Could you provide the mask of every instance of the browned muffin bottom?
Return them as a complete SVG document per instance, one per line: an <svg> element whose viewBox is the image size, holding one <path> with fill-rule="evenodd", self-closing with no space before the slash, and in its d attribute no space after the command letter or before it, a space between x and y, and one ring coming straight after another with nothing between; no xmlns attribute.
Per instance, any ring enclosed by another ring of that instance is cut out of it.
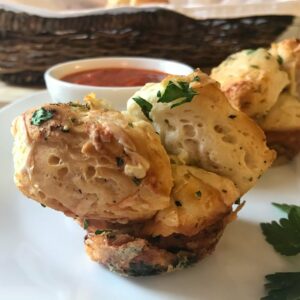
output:
<svg viewBox="0 0 300 300"><path fill-rule="evenodd" d="M217 244L223 233L225 226L230 220L232 214L229 212L218 220L208 226L197 234L192 236L186 236L182 234L173 234L167 237L159 236L155 237L147 236L143 236L139 233L143 225L141 224L124 225L116 224L109 224L111 229L95 230L95 226L89 226L87 234L85 238L85 247L87 253L91 259L103 265L111 271L127 276L145 276L161 274L185 268L192 265L213 252Z"/></svg>

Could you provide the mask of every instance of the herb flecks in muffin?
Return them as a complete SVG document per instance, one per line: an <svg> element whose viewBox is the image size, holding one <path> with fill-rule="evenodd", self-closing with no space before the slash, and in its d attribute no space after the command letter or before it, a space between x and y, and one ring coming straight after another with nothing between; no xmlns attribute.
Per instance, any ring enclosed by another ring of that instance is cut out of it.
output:
<svg viewBox="0 0 300 300"><path fill-rule="evenodd" d="M177 207L181 207L182 205L181 201L177 200L176 199L175 204Z"/></svg>
<svg viewBox="0 0 300 300"><path fill-rule="evenodd" d="M89 224L87 219L84 219L83 221L83 225L85 230L88 228Z"/></svg>
<svg viewBox="0 0 300 300"><path fill-rule="evenodd" d="M141 183L142 181L143 180L136 177L133 177L132 180L135 185L139 186Z"/></svg>
<svg viewBox="0 0 300 300"><path fill-rule="evenodd" d="M46 109L42 107L34 112L31 118L31 124L36 126L40 126L43 123L53 118L53 111L49 110L46 110Z"/></svg>
<svg viewBox="0 0 300 300"><path fill-rule="evenodd" d="M203 195L202 194L200 190L195 192L195 195L198 199L199 198Z"/></svg>
<svg viewBox="0 0 300 300"><path fill-rule="evenodd" d="M124 162L123 158L119 157L116 157L116 162L117 166L121 168L122 166L123 168Z"/></svg>

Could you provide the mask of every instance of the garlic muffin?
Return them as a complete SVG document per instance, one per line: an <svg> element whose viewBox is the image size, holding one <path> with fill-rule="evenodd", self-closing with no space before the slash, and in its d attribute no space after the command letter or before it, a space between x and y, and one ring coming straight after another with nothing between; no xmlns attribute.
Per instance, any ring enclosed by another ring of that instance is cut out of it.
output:
<svg viewBox="0 0 300 300"><path fill-rule="evenodd" d="M12 130L15 140L13 152L15 168L15 182L18 188L27 196L49 207L63 212L67 215L85 218L112 220L122 222L147 219L151 217L158 211L169 206L170 202L170 193L173 183L169 159L157 135L149 123L142 121L133 121L119 112L103 108L91 103L82 104L71 103L67 104L46 104L41 107L29 110L14 120Z"/></svg>
<svg viewBox="0 0 300 300"><path fill-rule="evenodd" d="M168 153L180 164L195 166L228 178L234 182L242 195L251 188L262 174L271 164L276 154L267 147L264 132L246 114L233 108L221 90L218 83L199 70L187 76L169 76L160 83L146 85L129 100L127 106L127 113L142 120L148 120L159 134L163 144Z"/></svg>
<svg viewBox="0 0 300 300"><path fill-rule="evenodd" d="M137 276L153 275L181 269L191 265L213 252L227 224L236 218L237 211L243 206L239 204L239 198L250 189L275 158L275 153L266 146L264 133L247 115L232 108L216 81L198 70L188 76L169 76L159 84L147 84L128 101L126 113L110 110L92 98L88 98L86 104L47 104L24 113L14 121L12 131L15 138L14 150L15 178L16 185L27 196L43 204L74 218L88 232L84 242L87 253L91 259L122 275Z"/></svg>
<svg viewBox="0 0 300 300"><path fill-rule="evenodd" d="M256 119L267 114L276 102L279 95L289 83L288 74L281 69L281 65L277 58L273 56L265 49L261 48L254 50L250 49L241 51L230 56L217 67L212 70L211 77L220 83L222 91L225 93L233 107L244 112L251 117Z"/></svg>
<svg viewBox="0 0 300 300"><path fill-rule="evenodd" d="M289 76L290 83L289 88L290 95L300 98L300 39L288 39L277 43L273 43L269 51L278 61L284 71L286 71Z"/></svg>

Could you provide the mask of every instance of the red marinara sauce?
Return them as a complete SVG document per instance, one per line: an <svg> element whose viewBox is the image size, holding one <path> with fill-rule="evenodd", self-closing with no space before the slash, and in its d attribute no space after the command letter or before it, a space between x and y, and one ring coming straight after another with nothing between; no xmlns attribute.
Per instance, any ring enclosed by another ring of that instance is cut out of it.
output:
<svg viewBox="0 0 300 300"><path fill-rule="evenodd" d="M110 87L123 87L142 86L149 82L159 82L169 74L161 72L160 71L144 69L126 68L100 68L98 69L94 69L73 73L65 76L61 78L61 80L72 83L83 85L95 86Z"/></svg>

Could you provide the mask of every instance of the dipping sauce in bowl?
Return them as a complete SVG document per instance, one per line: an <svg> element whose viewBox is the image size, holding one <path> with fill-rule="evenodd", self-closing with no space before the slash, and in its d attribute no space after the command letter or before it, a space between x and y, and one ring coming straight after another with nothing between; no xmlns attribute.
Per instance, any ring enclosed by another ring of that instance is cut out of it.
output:
<svg viewBox="0 0 300 300"><path fill-rule="evenodd" d="M47 70L44 76L47 88L54 102L67 102L80 100L90 93L94 93L98 99L104 99L113 109L122 110L126 109L126 104L129 98L140 89L148 82L160 82L163 78L169 74L176 75L186 75L192 72L193 68L182 63L158 58L132 57L103 57L99 58L94 58L71 61L58 64Z"/></svg>
<svg viewBox="0 0 300 300"><path fill-rule="evenodd" d="M69 74L61 78L61 80L72 83L83 85L93 86L112 87L127 87L142 86L149 82L159 82L169 74L159 71L146 69L124 68L100 68L98 69L93 69Z"/></svg>

